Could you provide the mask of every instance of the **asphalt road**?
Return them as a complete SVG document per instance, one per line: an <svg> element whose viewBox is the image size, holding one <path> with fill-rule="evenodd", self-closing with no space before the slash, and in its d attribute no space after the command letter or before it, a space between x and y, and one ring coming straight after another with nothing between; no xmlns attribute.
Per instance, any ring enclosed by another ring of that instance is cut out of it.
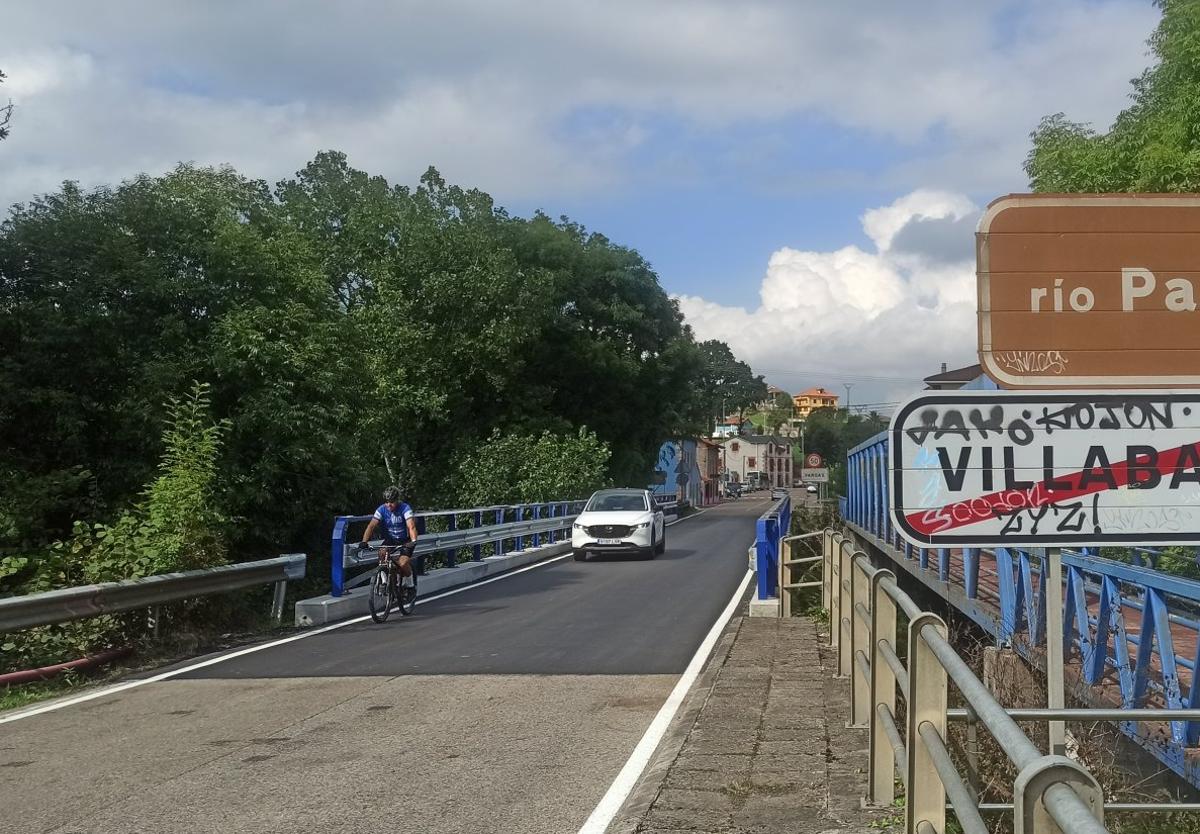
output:
<svg viewBox="0 0 1200 834"><path fill-rule="evenodd" d="M406 832L576 832L617 774L746 572L755 519L770 503L761 492L669 527L667 553L653 561L614 559L576 563L568 558L419 606L413 617L354 624L80 704L0 725L0 832L283 832L381 829Z"/></svg>

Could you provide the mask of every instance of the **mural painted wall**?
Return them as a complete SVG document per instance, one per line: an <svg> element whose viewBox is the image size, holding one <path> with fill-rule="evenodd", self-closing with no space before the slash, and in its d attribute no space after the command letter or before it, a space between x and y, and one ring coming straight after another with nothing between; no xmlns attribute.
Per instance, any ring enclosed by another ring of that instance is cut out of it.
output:
<svg viewBox="0 0 1200 834"><path fill-rule="evenodd" d="M675 496L699 507L703 502L703 487L698 458L698 441L688 439L680 441L670 440L663 443L660 447L651 490L656 495Z"/></svg>

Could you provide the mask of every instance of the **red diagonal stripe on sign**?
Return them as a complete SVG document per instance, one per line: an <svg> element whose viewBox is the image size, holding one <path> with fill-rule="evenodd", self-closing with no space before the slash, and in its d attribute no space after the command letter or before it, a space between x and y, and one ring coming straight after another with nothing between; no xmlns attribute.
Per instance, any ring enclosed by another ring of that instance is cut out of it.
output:
<svg viewBox="0 0 1200 834"><path fill-rule="evenodd" d="M1051 480L1069 485L1051 491L1046 481L1038 481L1031 488L1003 490L953 503L937 508L906 514L905 519L913 531L923 535L938 533L995 518L1002 514L1041 506L1112 489L1107 483L1094 481L1085 485L1081 484L1085 474L1102 477L1103 467L1095 467L1089 470L1054 476ZM1194 460L1200 459L1200 441L1175 448L1159 451L1156 466L1129 460L1110 464L1109 470L1118 488L1129 485L1131 462L1138 473L1154 469L1164 476L1177 470L1180 457L1185 450L1192 450ZM1184 470L1198 468L1189 464Z"/></svg>

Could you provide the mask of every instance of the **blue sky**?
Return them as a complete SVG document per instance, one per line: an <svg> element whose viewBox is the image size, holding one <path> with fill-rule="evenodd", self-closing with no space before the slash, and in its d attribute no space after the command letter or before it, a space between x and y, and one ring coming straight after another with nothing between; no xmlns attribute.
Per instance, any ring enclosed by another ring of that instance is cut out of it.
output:
<svg viewBox="0 0 1200 834"><path fill-rule="evenodd" d="M685 0L585 2L447 0L443 3L297 0L284 10L267 0L228 4L7 0L0 63L10 79L0 91L16 104L12 136L0 146L0 208L74 179L90 187L169 169L179 161L233 165L246 174L274 181L290 175L321 149L343 149L357 167L410 184L431 163L453 182L483 188L514 213L564 215L644 253L700 338L722 338L773 382L789 389L853 382L858 402L894 402L940 365L974 362L973 263L963 257L975 211L993 197L1026 187L1021 164L1037 119L1057 111L1104 128L1127 102L1128 80L1143 70L1157 12L1148 0L954 0L825 2Z"/></svg>

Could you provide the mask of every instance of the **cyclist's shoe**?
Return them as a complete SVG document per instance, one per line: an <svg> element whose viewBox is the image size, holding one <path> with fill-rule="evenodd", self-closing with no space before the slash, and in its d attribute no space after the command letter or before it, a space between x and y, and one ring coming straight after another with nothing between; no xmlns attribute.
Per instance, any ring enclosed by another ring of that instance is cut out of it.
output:
<svg viewBox="0 0 1200 834"><path fill-rule="evenodd" d="M415 586L404 586L401 590L403 604L407 605L415 598L416 594Z"/></svg>

